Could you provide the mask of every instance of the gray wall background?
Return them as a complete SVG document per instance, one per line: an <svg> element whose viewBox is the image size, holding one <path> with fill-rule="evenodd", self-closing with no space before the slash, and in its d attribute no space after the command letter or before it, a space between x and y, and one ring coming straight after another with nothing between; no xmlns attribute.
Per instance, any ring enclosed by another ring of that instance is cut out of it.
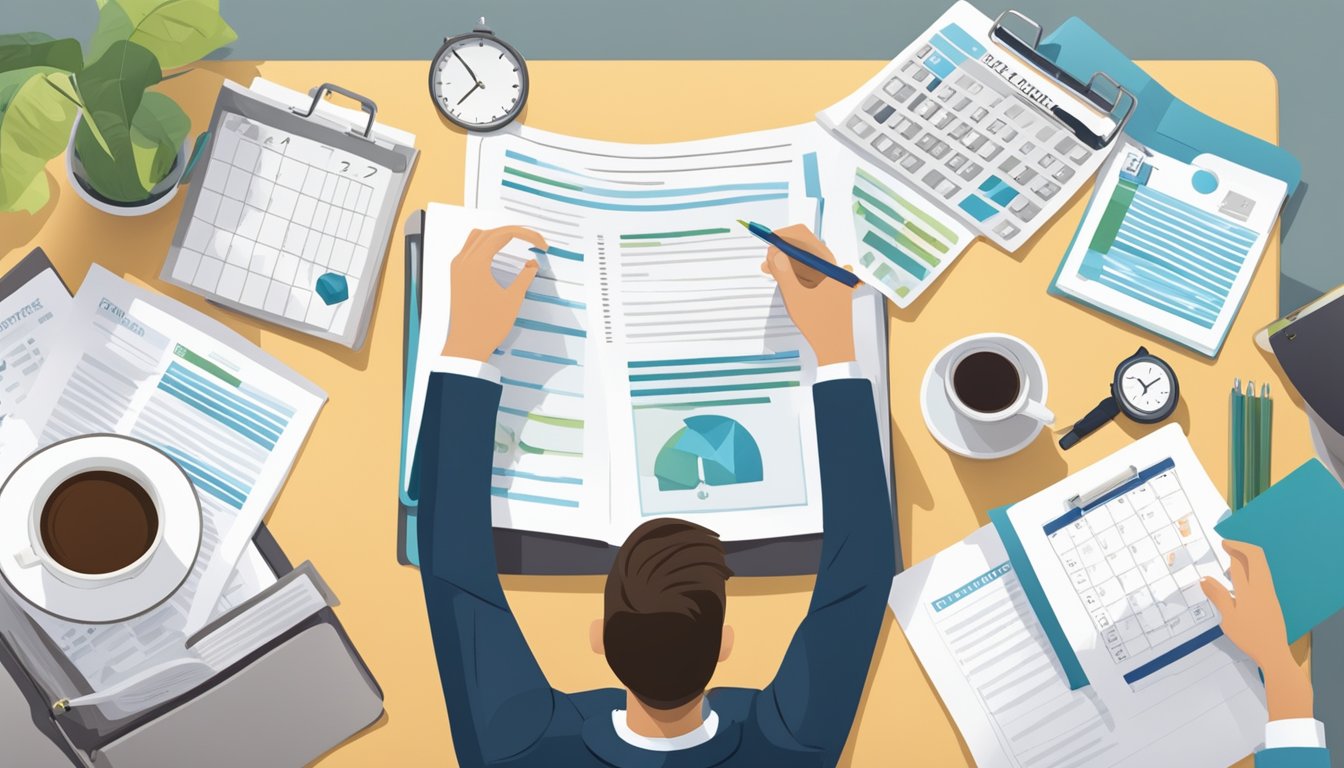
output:
<svg viewBox="0 0 1344 768"><path fill-rule="evenodd" d="M469 29L480 15L531 59L888 59L942 13L952 0L672 0L448 0L221 0L223 14L239 32L239 41L221 56L242 59L429 59L444 36ZM1305 188L1287 209L1280 289L1281 307L1287 311L1344 280L1344 262L1338 245L1344 205L1344 109L1336 58L1344 28L1344 3L1339 0L1069 0L978 0L977 5L990 16L1012 6L1051 29L1070 16L1079 15L1134 59L1256 59L1268 65L1280 81L1280 142L1303 162ZM1344 764L1344 621L1342 614L1315 633L1318 712L1331 731L1336 767ZM88 40L96 19L94 0L0 0L0 33L36 30Z"/></svg>

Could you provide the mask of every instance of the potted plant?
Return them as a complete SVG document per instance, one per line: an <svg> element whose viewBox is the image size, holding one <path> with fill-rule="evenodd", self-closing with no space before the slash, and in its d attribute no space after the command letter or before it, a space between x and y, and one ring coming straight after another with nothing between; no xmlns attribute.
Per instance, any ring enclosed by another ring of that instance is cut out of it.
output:
<svg viewBox="0 0 1344 768"><path fill-rule="evenodd" d="M165 80L185 73L184 67L236 39L235 31L220 17L218 0L99 0L99 19L86 53L76 39L55 39L42 33L0 34L0 211L38 212L48 201L49 192L44 165L66 148L66 167L74 190L82 199L102 211L123 216L144 215L169 203L193 159L186 143L191 121L170 97L149 89ZM196 151L205 143L197 140Z"/></svg>

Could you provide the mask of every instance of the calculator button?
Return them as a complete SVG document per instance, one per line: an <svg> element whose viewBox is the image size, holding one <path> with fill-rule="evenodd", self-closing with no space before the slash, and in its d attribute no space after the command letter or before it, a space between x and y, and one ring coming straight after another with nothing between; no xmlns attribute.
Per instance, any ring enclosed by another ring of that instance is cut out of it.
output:
<svg viewBox="0 0 1344 768"><path fill-rule="evenodd" d="M978 154L984 159L988 161L993 159L1003 150L998 144L987 143L978 150Z"/></svg>
<svg viewBox="0 0 1344 768"><path fill-rule="evenodd" d="M1052 154L1047 153L1038 160L1038 165L1042 168L1047 170L1056 162L1056 158Z"/></svg>
<svg viewBox="0 0 1344 768"><path fill-rule="evenodd" d="M894 107L881 102L881 106L872 113L874 122L879 123L885 123L895 111Z"/></svg>
<svg viewBox="0 0 1344 768"><path fill-rule="evenodd" d="M1076 150L1069 154L1069 158L1076 164L1081 164L1089 158L1091 154L1087 148L1080 145Z"/></svg>
<svg viewBox="0 0 1344 768"><path fill-rule="evenodd" d="M895 143L892 139L885 135L878 135L870 144L879 152L883 152Z"/></svg>
<svg viewBox="0 0 1344 768"><path fill-rule="evenodd" d="M1005 239L1010 239L1019 233L1020 229L1005 220L995 227L994 231L1001 237Z"/></svg>
<svg viewBox="0 0 1344 768"><path fill-rule="evenodd" d="M988 114L988 110L982 107L975 110L971 115L971 119L977 123L983 120Z"/></svg>
<svg viewBox="0 0 1344 768"><path fill-rule="evenodd" d="M860 138L864 138L871 134L873 130L872 126L867 123L858 116L850 117L847 127L856 135Z"/></svg>
<svg viewBox="0 0 1344 768"><path fill-rule="evenodd" d="M937 98L942 101L947 102L952 96L956 95L957 92L955 88L945 87L940 89L937 94Z"/></svg>
<svg viewBox="0 0 1344 768"><path fill-rule="evenodd" d="M973 162L969 162L960 169L959 174L963 179L972 179L978 175L983 169L983 167Z"/></svg>
<svg viewBox="0 0 1344 768"><path fill-rule="evenodd" d="M1074 168L1062 165L1051 176L1056 180L1062 182L1067 182L1075 173Z"/></svg>
<svg viewBox="0 0 1344 768"><path fill-rule="evenodd" d="M967 158L963 155L958 153L947 160L946 165L954 171L958 169L966 162Z"/></svg>
<svg viewBox="0 0 1344 768"><path fill-rule="evenodd" d="M971 130L969 125L963 122L964 123L960 123L949 132L950 137L955 140L960 140Z"/></svg>
<svg viewBox="0 0 1344 768"><path fill-rule="evenodd" d="M901 162L902 167L909 171L913 172L918 170L923 165L924 161L915 155L910 155Z"/></svg>
<svg viewBox="0 0 1344 768"><path fill-rule="evenodd" d="M950 146L944 142L938 141L932 148L927 151L936 159L942 159L950 150Z"/></svg>

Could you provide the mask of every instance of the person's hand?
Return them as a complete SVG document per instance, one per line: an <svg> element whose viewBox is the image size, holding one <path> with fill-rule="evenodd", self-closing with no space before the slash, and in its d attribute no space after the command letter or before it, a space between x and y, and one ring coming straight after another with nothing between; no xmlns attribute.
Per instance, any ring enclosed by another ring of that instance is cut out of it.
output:
<svg viewBox="0 0 1344 768"><path fill-rule="evenodd" d="M787 311L812 348L819 365L855 360L852 318L852 297L854 289L786 256L783 252L771 246L761 267L762 271L774 277L779 285ZM776 234L788 242L834 264L834 255L806 226L799 224L775 230Z"/></svg>
<svg viewBox="0 0 1344 768"><path fill-rule="evenodd" d="M1263 549L1248 543L1225 540L1222 545L1231 557L1230 574L1235 594L1213 579L1205 578L1200 581L1201 588L1222 616L1221 625L1226 636L1256 662L1264 674L1270 719L1311 718L1313 709L1312 691L1309 677L1297 664L1292 656L1287 639L1285 623Z"/></svg>
<svg viewBox="0 0 1344 768"><path fill-rule="evenodd" d="M442 355L486 361L511 330L527 289L537 273L538 265L535 259L529 261L508 287L500 286L492 273L492 262L495 255L513 239L521 239L542 250L549 246L541 235L524 227L511 226L488 230L473 230L451 266L451 300L449 332Z"/></svg>

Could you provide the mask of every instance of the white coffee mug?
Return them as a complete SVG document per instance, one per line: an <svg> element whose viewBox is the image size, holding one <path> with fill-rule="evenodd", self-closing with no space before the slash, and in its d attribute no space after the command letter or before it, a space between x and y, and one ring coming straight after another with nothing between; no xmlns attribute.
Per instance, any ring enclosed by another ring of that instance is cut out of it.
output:
<svg viewBox="0 0 1344 768"><path fill-rule="evenodd" d="M984 334L964 339L965 346L955 351L944 379L947 397L956 410L969 419L981 422L996 422L1021 415L1047 425L1054 423L1055 415L1043 403L1030 398L1033 382L1045 380L1045 371L1038 356L1031 350L1030 360L1023 360L1018 345L1030 351L1029 346L1017 338L1012 345L1004 340L1010 338L999 334ZM1003 409L990 412L978 410L967 405L956 392L954 382L956 369L967 357L980 352L991 352L1003 358L1014 367L1018 380L1018 392L1012 403Z"/></svg>
<svg viewBox="0 0 1344 768"><path fill-rule="evenodd" d="M21 568L41 567L57 579L74 587L90 589L131 578L144 569L163 540L165 524L163 513L163 502L154 484L145 472L131 463L113 456L80 456L72 458L56 468L42 484L32 500L29 513L27 546L12 554L14 559ZM52 557L43 544L41 533L41 521L44 509L51 496L62 483L76 475L97 471L106 471L122 475L138 484L149 496L157 524L154 538L144 552L132 563L115 571L103 573L83 573L67 568Z"/></svg>

